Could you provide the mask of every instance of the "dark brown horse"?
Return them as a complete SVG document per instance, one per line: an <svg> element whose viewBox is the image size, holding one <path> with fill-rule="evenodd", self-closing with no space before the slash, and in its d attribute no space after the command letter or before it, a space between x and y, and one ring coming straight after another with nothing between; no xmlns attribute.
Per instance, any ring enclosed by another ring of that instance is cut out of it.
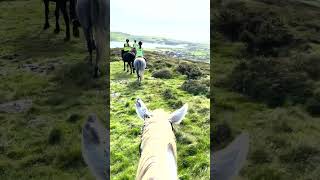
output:
<svg viewBox="0 0 320 180"><path fill-rule="evenodd" d="M124 71L126 70L125 65L126 61L127 63L127 72L129 72L129 66L130 68L131 74L135 72L134 69L135 71L133 64L133 63L135 59L136 54L136 50L134 48L129 52L127 52L123 50L121 52L122 59L124 64Z"/></svg>
<svg viewBox="0 0 320 180"><path fill-rule="evenodd" d="M58 34L60 31L59 19L60 11L62 12L64 19L66 27L66 35L64 39L65 41L69 41L70 39L70 19L73 25L73 34L75 37L79 37L79 32L78 28L80 25L77 19L75 8L77 1L78 0L43 0L45 8L45 23L43 29L45 30L49 28L50 27L49 20L49 2L51 1L56 3L55 13L56 21L56 26L54 32ZM67 9L67 1L70 1L69 8L70 18L69 15Z"/></svg>

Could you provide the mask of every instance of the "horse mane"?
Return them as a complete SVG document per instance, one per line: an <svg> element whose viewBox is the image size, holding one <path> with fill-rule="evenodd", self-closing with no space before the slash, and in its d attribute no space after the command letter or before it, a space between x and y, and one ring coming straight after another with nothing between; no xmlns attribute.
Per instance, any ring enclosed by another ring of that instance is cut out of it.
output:
<svg viewBox="0 0 320 180"><path fill-rule="evenodd" d="M154 110L153 113L153 117L146 119L143 130L141 146L141 155L138 167L137 172L136 180L143 180L153 178L167 179L171 179L170 170L171 167L168 166L168 150L169 148L172 152L176 163L177 155L175 138L170 122L168 121L169 117L169 114L162 110Z"/></svg>

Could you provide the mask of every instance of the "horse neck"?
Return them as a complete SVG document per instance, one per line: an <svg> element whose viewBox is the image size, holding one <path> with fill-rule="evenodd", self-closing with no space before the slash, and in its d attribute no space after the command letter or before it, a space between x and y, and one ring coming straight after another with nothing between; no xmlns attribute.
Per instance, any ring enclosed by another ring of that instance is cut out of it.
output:
<svg viewBox="0 0 320 180"><path fill-rule="evenodd" d="M151 178L171 180L177 180L176 159L177 159L175 137L172 131L172 128L170 124L167 119L150 118L146 120L143 132L142 137L141 149L142 151L137 172L136 180L146 180Z"/></svg>

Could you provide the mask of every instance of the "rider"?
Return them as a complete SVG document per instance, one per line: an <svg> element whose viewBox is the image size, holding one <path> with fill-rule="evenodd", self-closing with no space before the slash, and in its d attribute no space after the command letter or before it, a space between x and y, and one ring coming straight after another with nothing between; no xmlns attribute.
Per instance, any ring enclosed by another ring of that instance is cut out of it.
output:
<svg viewBox="0 0 320 180"><path fill-rule="evenodd" d="M123 51L126 52L130 52L131 51L131 47L129 43L129 39L126 39L126 43L124 45Z"/></svg>
<svg viewBox="0 0 320 180"><path fill-rule="evenodd" d="M137 49L138 47L138 43L137 45L136 40L134 40L133 48Z"/></svg>
<svg viewBox="0 0 320 180"><path fill-rule="evenodd" d="M142 47L142 43L140 40L138 44L139 44L139 47L136 48L137 53L136 51L136 57L143 57L145 60L144 55L144 53Z"/></svg>
<svg viewBox="0 0 320 180"><path fill-rule="evenodd" d="M140 57L144 58L147 63L147 61L145 57L144 56L144 52L142 48L142 41L139 41L138 45L139 43L139 47L136 48L136 58ZM146 68L147 70L147 67Z"/></svg>

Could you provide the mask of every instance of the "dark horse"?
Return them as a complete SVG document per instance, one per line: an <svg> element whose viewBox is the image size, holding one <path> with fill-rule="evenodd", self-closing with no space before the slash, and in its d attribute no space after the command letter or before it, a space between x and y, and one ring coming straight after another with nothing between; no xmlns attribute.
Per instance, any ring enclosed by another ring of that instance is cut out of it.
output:
<svg viewBox="0 0 320 180"><path fill-rule="evenodd" d="M96 50L96 59L94 69L94 77L98 77L100 73L99 67L99 63L104 57L107 49L106 46L110 38L107 34L109 30L109 21L110 23L109 14L109 0L78 0L76 7L77 16L83 29L84 33L87 43L87 47L90 57L90 64L92 64L92 53L95 48Z"/></svg>
<svg viewBox="0 0 320 180"><path fill-rule="evenodd" d="M127 63L127 72L129 72L129 70L128 65L130 68L131 74L135 72L134 69L135 71L133 64L133 63L135 59L135 53L136 55L135 51L136 52L134 49L130 52L125 52L123 49L121 52L122 59L124 64L124 71L126 70L125 65L126 61Z"/></svg>
<svg viewBox="0 0 320 180"><path fill-rule="evenodd" d="M60 31L59 19L60 11L60 9L63 15L66 27L66 34L65 39L66 41L70 40L70 20L71 17L71 20L73 24L73 34L75 37L79 37L79 33L78 26L79 28L79 23L77 20L75 9L76 1L78 0L70 0L69 10L70 12L70 18L69 18L68 12L67 9L67 0L43 0L45 7L45 19L44 30L48 29L50 27L49 22L49 1L56 2L55 16L56 18L56 27L54 31L55 33L59 33Z"/></svg>

